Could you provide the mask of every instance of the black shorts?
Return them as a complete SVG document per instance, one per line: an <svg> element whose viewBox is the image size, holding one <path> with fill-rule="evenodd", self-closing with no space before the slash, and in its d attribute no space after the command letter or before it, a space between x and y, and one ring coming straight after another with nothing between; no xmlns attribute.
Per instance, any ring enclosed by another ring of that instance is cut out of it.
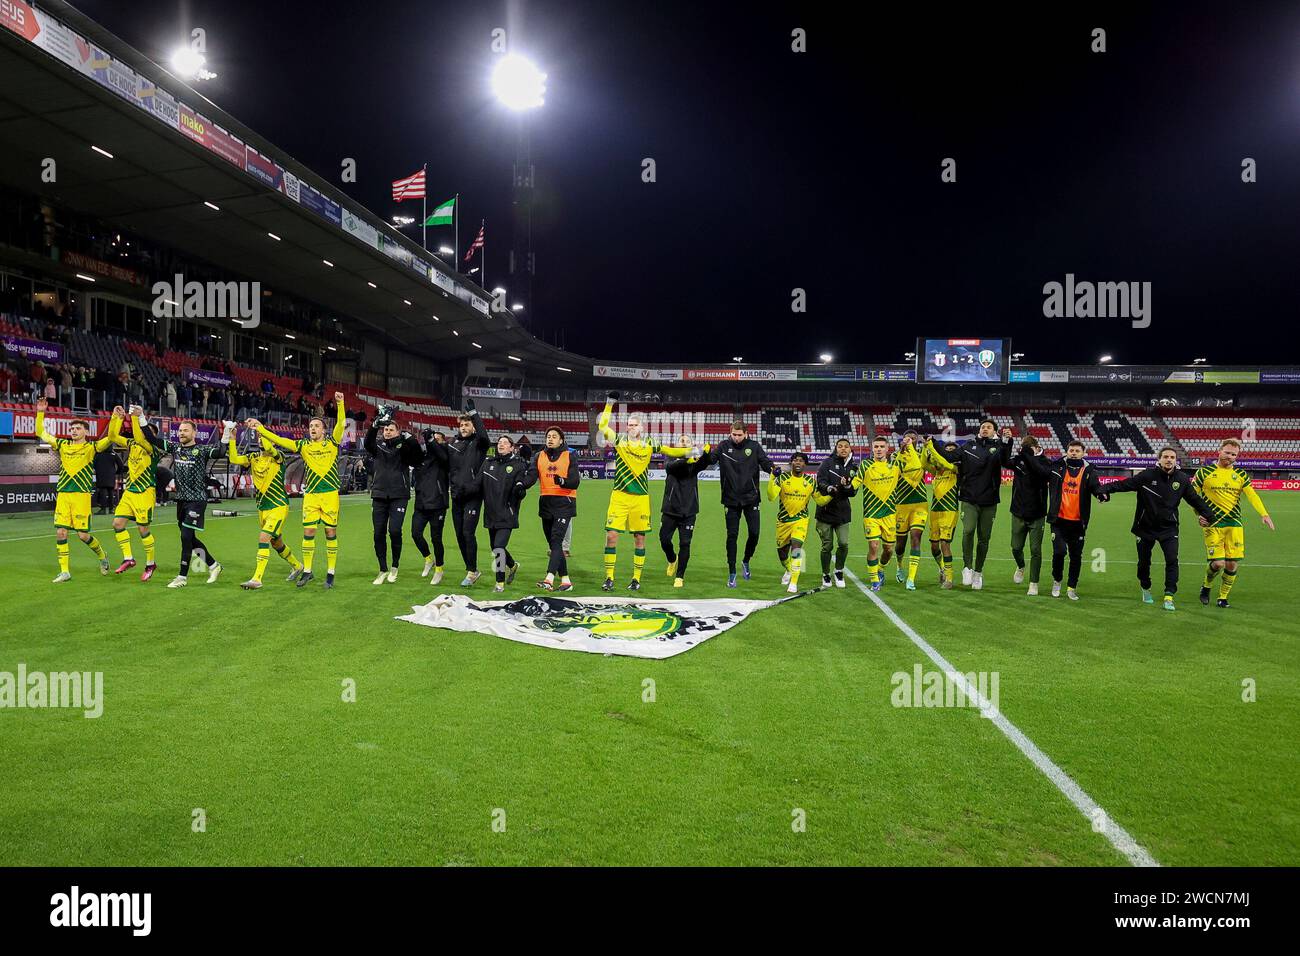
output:
<svg viewBox="0 0 1300 956"><path fill-rule="evenodd" d="M176 500L178 526L190 528L195 531L202 532L205 528L206 501L190 501Z"/></svg>

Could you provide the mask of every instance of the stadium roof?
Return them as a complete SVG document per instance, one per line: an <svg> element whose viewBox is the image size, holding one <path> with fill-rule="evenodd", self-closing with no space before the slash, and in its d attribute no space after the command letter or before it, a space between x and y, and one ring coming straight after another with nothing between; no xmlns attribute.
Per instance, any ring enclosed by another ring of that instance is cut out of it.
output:
<svg viewBox="0 0 1300 956"><path fill-rule="evenodd" d="M592 361L546 344L522 327L511 312L483 314L407 267L217 155L10 30L0 29L0 180L16 188L39 193L61 205L179 249L272 290L287 292L364 323L368 332L387 344L441 361L470 357L507 362L507 355L518 356L522 367L554 374L558 365L586 374ZM377 216L234 119L181 80L60 0L40 0L38 6L144 78L193 108L328 198L352 211L412 255L433 259ZM57 182L40 181L41 163L47 156L57 160ZM491 296L459 277L463 290L486 300ZM109 151L111 159L91 150L92 145Z"/></svg>

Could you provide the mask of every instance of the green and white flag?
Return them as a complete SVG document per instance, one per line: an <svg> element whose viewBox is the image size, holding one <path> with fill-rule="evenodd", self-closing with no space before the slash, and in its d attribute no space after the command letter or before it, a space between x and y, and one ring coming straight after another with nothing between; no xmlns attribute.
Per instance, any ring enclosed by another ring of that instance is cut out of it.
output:
<svg viewBox="0 0 1300 956"><path fill-rule="evenodd" d="M453 224L453 216L456 199L453 197L438 206L428 218L424 222L424 226L441 225L449 225Z"/></svg>

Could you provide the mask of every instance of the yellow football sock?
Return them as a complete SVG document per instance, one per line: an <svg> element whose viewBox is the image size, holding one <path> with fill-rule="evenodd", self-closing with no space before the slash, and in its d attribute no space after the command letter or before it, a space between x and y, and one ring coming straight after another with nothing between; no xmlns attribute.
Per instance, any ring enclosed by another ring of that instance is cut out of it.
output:
<svg viewBox="0 0 1300 956"><path fill-rule="evenodd" d="M61 542L56 542L56 550L61 573L70 573L69 544L66 540Z"/></svg>
<svg viewBox="0 0 1300 956"><path fill-rule="evenodd" d="M315 541L314 537L304 537L302 544L302 563L306 572L311 573L313 566L315 547Z"/></svg>
<svg viewBox="0 0 1300 956"><path fill-rule="evenodd" d="M141 538L141 541L145 548L146 564L155 564L155 536L151 533Z"/></svg>
<svg viewBox="0 0 1300 956"><path fill-rule="evenodd" d="M269 545L259 543L257 553L255 570L253 574L253 580L261 582L269 559Z"/></svg>
<svg viewBox="0 0 1300 956"><path fill-rule="evenodd" d="M331 575L335 573L338 549L338 543L337 538L327 538L326 545L327 567L327 573Z"/></svg>
<svg viewBox="0 0 1300 956"><path fill-rule="evenodd" d="M604 550L604 567L606 580L614 578L617 558L616 548L612 548L607 546Z"/></svg>
<svg viewBox="0 0 1300 956"><path fill-rule="evenodd" d="M951 580L953 573L953 561L951 556L944 555L942 559L942 566L946 579Z"/></svg>
<svg viewBox="0 0 1300 956"><path fill-rule="evenodd" d="M122 553L124 560L131 561L133 558L129 532L125 529L115 532L115 539Z"/></svg>
<svg viewBox="0 0 1300 956"><path fill-rule="evenodd" d="M645 548L634 548L633 575L633 580L640 581L645 562L646 551Z"/></svg>
<svg viewBox="0 0 1300 956"><path fill-rule="evenodd" d="M1222 579L1219 590L1219 599L1226 600L1235 582L1237 571L1230 572L1225 569L1223 573Z"/></svg>
<svg viewBox="0 0 1300 956"><path fill-rule="evenodd" d="M909 556L908 569L908 580L914 582L920 565L920 551L918 547L912 549Z"/></svg>
<svg viewBox="0 0 1300 956"><path fill-rule="evenodd" d="M91 535L85 543L92 550L100 560L106 559L106 553L98 540L95 536Z"/></svg>

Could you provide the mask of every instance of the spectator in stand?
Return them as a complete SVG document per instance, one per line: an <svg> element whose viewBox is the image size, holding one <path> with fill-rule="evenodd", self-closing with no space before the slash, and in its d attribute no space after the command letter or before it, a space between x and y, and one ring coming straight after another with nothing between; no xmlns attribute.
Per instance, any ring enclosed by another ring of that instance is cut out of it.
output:
<svg viewBox="0 0 1300 956"><path fill-rule="evenodd" d="M58 404L58 396L56 386L53 377L46 377L43 394L46 400L51 404Z"/></svg>
<svg viewBox="0 0 1300 956"><path fill-rule="evenodd" d="M73 375L74 365L65 364L59 367L60 379L60 388L69 392L74 385Z"/></svg>
<svg viewBox="0 0 1300 956"><path fill-rule="evenodd" d="M0 362L0 395L4 395L7 401L18 388L18 379L17 375L7 362Z"/></svg>
<svg viewBox="0 0 1300 956"><path fill-rule="evenodd" d="M207 387L203 387L201 394L201 403L199 407L199 413L198 417L205 419L209 418L209 403L211 395L211 389Z"/></svg>
<svg viewBox="0 0 1300 956"><path fill-rule="evenodd" d="M261 384L261 390L264 395L271 395L274 390L274 385L271 379L267 378L264 378Z"/></svg>
<svg viewBox="0 0 1300 956"><path fill-rule="evenodd" d="M175 417L178 409L178 400L177 391L174 384L171 379L166 379L161 391L162 405L164 414L171 417Z"/></svg>
<svg viewBox="0 0 1300 956"><path fill-rule="evenodd" d="M39 387L43 388L47 374L44 363L39 360L31 364L30 370L31 382Z"/></svg>

